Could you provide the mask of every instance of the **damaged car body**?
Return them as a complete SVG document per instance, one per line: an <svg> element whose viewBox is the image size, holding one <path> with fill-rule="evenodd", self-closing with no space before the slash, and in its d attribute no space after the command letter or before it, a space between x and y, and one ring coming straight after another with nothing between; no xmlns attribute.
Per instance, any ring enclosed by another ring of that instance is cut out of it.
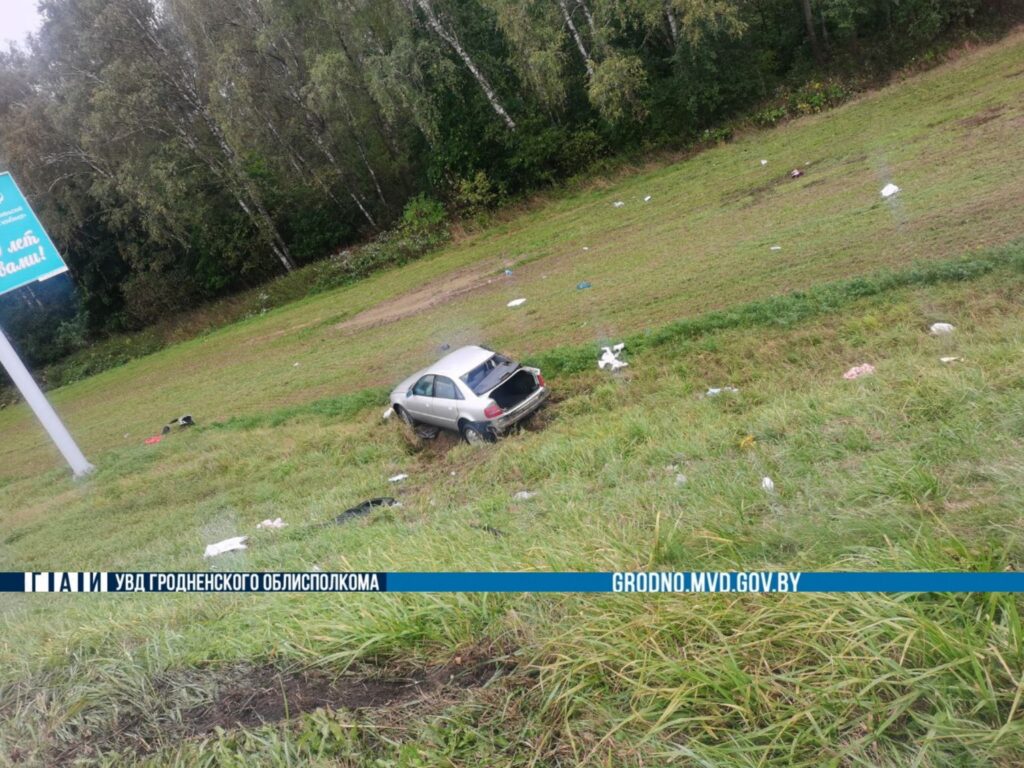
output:
<svg viewBox="0 0 1024 768"><path fill-rule="evenodd" d="M545 402L549 393L540 370L524 366L500 354L480 346L465 346L450 353L434 364L404 379L391 393L390 400L393 409L408 425L427 424L459 432L468 443L475 444L491 441L534 412Z"/></svg>

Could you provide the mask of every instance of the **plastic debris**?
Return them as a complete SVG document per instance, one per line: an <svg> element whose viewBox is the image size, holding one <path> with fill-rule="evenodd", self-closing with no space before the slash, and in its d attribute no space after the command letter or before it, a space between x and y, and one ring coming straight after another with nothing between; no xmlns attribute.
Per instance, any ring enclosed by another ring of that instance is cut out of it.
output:
<svg viewBox="0 0 1024 768"><path fill-rule="evenodd" d="M781 246L777 245L773 245L769 247L771 251L781 251Z"/></svg>
<svg viewBox="0 0 1024 768"><path fill-rule="evenodd" d="M576 285L576 290L584 290L588 289L592 287L591 283L587 281L582 281Z"/></svg>
<svg viewBox="0 0 1024 768"><path fill-rule="evenodd" d="M739 393L739 389L731 386L727 386L725 387L709 388L706 393L705 397L714 397L724 393Z"/></svg>
<svg viewBox="0 0 1024 768"><path fill-rule="evenodd" d="M164 436L159 435L153 436L144 440L145 445L151 445L156 444L162 441Z"/></svg>
<svg viewBox="0 0 1024 768"><path fill-rule="evenodd" d="M388 478L388 482L394 483L403 481L408 478L408 474L401 473Z"/></svg>
<svg viewBox="0 0 1024 768"><path fill-rule="evenodd" d="M803 171L799 169L794 169L789 173L790 178L798 178L804 175Z"/></svg>
<svg viewBox="0 0 1024 768"><path fill-rule="evenodd" d="M510 268L506 268L504 271L505 276L510 276L513 274L513 270Z"/></svg>
<svg viewBox="0 0 1024 768"><path fill-rule="evenodd" d="M762 478L761 487L765 492L770 493L774 492L775 487L774 483L770 477L766 476Z"/></svg>
<svg viewBox="0 0 1024 768"><path fill-rule="evenodd" d="M584 251L589 251L589 247L587 246L583 246L582 249Z"/></svg>
<svg viewBox="0 0 1024 768"><path fill-rule="evenodd" d="M619 355L625 347L624 342L610 347L602 347L602 355L598 361L598 366L599 370L604 370L606 366L610 371L616 371L623 367L628 367L629 363L619 359Z"/></svg>
<svg viewBox="0 0 1024 768"><path fill-rule="evenodd" d="M293 367L299 367L300 363L299 362L295 362L294 364L293 362Z"/></svg>
<svg viewBox="0 0 1024 768"><path fill-rule="evenodd" d="M288 524L284 522L282 518L279 517L273 520L267 519L256 525L257 529L280 529L287 526Z"/></svg>
<svg viewBox="0 0 1024 768"><path fill-rule="evenodd" d="M646 196L642 199L645 203L649 202L652 198L651 194Z"/></svg>
<svg viewBox="0 0 1024 768"><path fill-rule="evenodd" d="M888 198L894 195L900 191L900 188L894 184L888 182L882 189L880 193L883 198Z"/></svg>
<svg viewBox="0 0 1024 768"><path fill-rule="evenodd" d="M843 379L852 380L865 376L874 374L876 370L872 364L868 363L865 363L851 368L843 374Z"/></svg>
<svg viewBox="0 0 1024 768"><path fill-rule="evenodd" d="M162 428L161 433L162 435L166 435L170 433L172 427L176 426L182 429L195 426L195 423L192 416L187 414L172 420Z"/></svg>
<svg viewBox="0 0 1024 768"><path fill-rule="evenodd" d="M508 302L506 307L518 307L526 302L526 298L519 298Z"/></svg>
<svg viewBox="0 0 1024 768"><path fill-rule="evenodd" d="M624 202L620 200L621 201L616 201L613 203L613 207L618 208L624 207L625 203Z"/></svg>
<svg viewBox="0 0 1024 768"><path fill-rule="evenodd" d="M760 165L762 166L766 166L768 162L766 159L761 159L760 161Z"/></svg>
<svg viewBox="0 0 1024 768"><path fill-rule="evenodd" d="M538 494L535 492L525 491L521 491L514 494L513 499L517 501L527 501L531 499Z"/></svg>
<svg viewBox="0 0 1024 768"><path fill-rule="evenodd" d="M389 497L379 497L365 501L358 505L346 510L328 523L320 524L322 525L337 524L343 524L354 518L364 516L368 514L374 509L378 507L385 507L402 506L396 499Z"/></svg>
<svg viewBox="0 0 1024 768"><path fill-rule="evenodd" d="M394 409L390 406L382 413L382 419L386 421L390 419L394 414Z"/></svg>
<svg viewBox="0 0 1024 768"><path fill-rule="evenodd" d="M940 357L940 362L947 364L955 362L962 360L962 357L948 356L946 357Z"/></svg>
<svg viewBox="0 0 1024 768"><path fill-rule="evenodd" d="M931 335L948 335L954 333L955 327L951 324L942 322L931 324L929 331Z"/></svg>
<svg viewBox="0 0 1024 768"><path fill-rule="evenodd" d="M207 546L204 552L204 558L213 557L229 551L248 549L245 542L249 539L247 536L237 536Z"/></svg>

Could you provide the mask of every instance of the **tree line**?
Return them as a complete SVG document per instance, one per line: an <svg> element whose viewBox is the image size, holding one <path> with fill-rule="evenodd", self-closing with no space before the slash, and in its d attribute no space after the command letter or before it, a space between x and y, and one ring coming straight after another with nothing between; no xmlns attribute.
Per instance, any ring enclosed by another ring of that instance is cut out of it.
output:
<svg viewBox="0 0 1024 768"><path fill-rule="evenodd" d="M425 194L454 211L473 211L580 171L600 157L670 141L686 141L731 114L771 99L780 87L844 68L885 71L949 33L1006 13L1016 3L991 0L40 0L43 25L27 46L0 53L0 170L12 170L70 265L77 292L40 285L0 299L0 315L37 318L18 326L37 363L52 354L38 323L71 320L91 335L141 327L168 314L297 268L393 226L411 199ZM49 292L61 298L58 308L39 298Z"/></svg>

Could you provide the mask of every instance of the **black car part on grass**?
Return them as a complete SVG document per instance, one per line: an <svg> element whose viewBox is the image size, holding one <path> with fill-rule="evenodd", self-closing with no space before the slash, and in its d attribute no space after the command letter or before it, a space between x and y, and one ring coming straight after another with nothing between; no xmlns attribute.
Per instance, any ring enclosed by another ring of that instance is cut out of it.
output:
<svg viewBox="0 0 1024 768"><path fill-rule="evenodd" d="M389 497L378 497L363 502L356 506L346 510L331 521L321 525L327 525L332 524L339 525L347 522L355 518L367 515L377 507L389 507L401 504L396 499Z"/></svg>

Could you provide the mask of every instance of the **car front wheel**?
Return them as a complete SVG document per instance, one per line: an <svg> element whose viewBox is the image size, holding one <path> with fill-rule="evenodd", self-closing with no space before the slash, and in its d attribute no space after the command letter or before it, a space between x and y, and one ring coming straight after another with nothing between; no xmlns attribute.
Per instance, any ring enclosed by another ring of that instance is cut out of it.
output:
<svg viewBox="0 0 1024 768"><path fill-rule="evenodd" d="M417 423L405 409L399 406L395 406L394 409L405 424L413 428L417 426Z"/></svg>

